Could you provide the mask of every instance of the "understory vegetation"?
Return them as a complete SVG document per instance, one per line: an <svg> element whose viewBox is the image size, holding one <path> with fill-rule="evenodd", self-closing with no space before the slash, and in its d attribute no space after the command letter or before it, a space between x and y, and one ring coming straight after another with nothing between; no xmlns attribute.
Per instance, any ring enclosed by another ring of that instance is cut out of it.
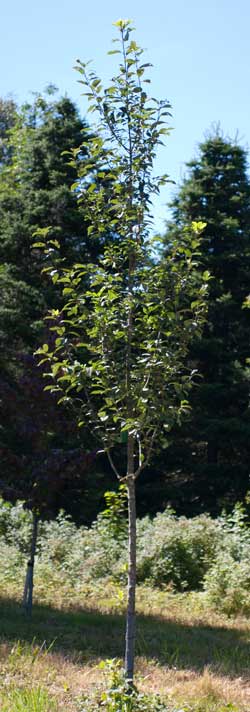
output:
<svg viewBox="0 0 250 712"><path fill-rule="evenodd" d="M122 672L124 614L126 606L126 518L124 510L124 492L108 493L106 509L90 528L78 527L62 511L54 521L40 522L35 572L34 606L32 620L27 619L20 604L31 535L31 514L19 503L15 506L0 502L0 538L1 544L0 577L1 635L0 650L0 708L5 712L164 712L248 712L250 703L249 676L250 645L249 640L250 581L249 570L250 536L243 507L238 504L232 514L213 519L208 515L201 515L192 519L177 516L169 509L153 518L146 517L138 521L138 569L136 669L135 688L133 694L127 688Z"/></svg>
<svg viewBox="0 0 250 712"><path fill-rule="evenodd" d="M250 531L245 521L246 516L242 505L237 505L232 514L213 519L207 513L193 518L177 517L170 508L152 518L148 516L138 520L138 554L137 575L138 583L174 592L200 591L208 605L230 616L239 613L247 614L250 610ZM124 603L122 590L126 583L127 571L126 556L127 528L125 515L119 514L120 502L123 494L109 494L113 496L112 505L101 514L90 528L76 526L70 517L61 512L54 521L40 522L35 569L35 576L39 586L43 583L48 592L57 583L71 587L77 593L84 586L103 581L113 583L120 593L120 604ZM22 502L12 507L2 501L0 505L0 531L1 543L0 582L20 582L23 577L30 544L31 528L31 514L23 509Z"/></svg>

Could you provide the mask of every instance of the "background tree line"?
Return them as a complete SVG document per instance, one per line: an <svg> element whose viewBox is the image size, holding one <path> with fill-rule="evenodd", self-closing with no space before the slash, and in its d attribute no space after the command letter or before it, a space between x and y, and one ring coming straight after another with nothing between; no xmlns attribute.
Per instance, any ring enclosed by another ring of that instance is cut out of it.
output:
<svg viewBox="0 0 250 712"><path fill-rule="evenodd" d="M54 239L60 238L59 258L67 268L74 262L93 262L102 252L103 246L116 238L110 230L94 242L90 240L84 206L78 202L77 190L70 190L76 174L63 152L82 145L84 129L85 145L77 155L80 162L87 151L88 126L70 99L58 97L52 86L44 96L37 95L31 103L19 108L10 100L0 102L0 279L2 296L0 310L1 418L0 434L2 490L9 499L24 495L30 505L43 501L45 513L53 514L61 507L72 513L76 521L87 523L95 518L102 505L103 491L114 486L115 479L104 458L95 459L95 445L75 428L71 413L64 407L58 410L50 394L43 393L43 381L32 354L44 340L44 317L49 309L60 302L60 292L41 271L42 261L47 259L32 247L34 231L52 225ZM222 132L216 129L199 148L198 156L189 164L186 176L172 204L172 218L166 226L165 243L166 254L174 238L181 234L184 226L194 221L207 222L201 244L201 269L211 271L207 323L201 340L194 339L187 358L201 376L191 395L192 413L182 426L172 432L170 445L163 455L155 455L138 490L138 514L155 513L170 504L180 513L191 515L206 511L214 513L244 497L249 488L249 353L249 311L242 308L245 298L250 292L250 183L247 170L247 152L235 141L224 138ZM104 173L102 178L105 190L113 190Z"/></svg>

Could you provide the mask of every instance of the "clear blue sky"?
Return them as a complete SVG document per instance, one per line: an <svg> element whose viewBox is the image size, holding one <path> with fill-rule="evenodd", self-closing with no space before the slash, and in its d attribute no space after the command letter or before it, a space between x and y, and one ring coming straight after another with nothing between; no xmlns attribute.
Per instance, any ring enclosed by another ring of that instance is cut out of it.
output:
<svg viewBox="0 0 250 712"><path fill-rule="evenodd" d="M114 71L115 57L107 57L106 53L111 47L111 40L115 33L112 22L120 18L132 18L136 27L136 41L147 50L147 60L155 64L151 74L153 95L159 98L168 98L173 106L172 134L167 140L165 149L161 149L156 171L168 172L177 184L184 172L184 164L196 153L197 145L214 122L220 122L224 132L234 137L238 130L239 140L246 148L250 143L250 0L152 0L147 4L141 0L112 0L102 1L66 0L11 0L3 3L1 9L1 34L0 57L1 64L0 95L5 97L10 94L19 102L28 99L31 91L42 91L49 82L56 84L61 93L66 93L76 101L84 117L86 106L76 74L72 68L77 57L83 60L93 59L95 69L104 80L109 81ZM170 198L174 188L168 187L163 193L156 206L156 227L161 230L166 214L166 203Z"/></svg>

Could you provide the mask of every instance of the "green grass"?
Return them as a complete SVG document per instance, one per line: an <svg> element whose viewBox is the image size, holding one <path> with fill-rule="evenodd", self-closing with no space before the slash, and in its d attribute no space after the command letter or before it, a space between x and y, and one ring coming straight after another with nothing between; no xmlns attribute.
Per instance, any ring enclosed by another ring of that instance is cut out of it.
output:
<svg viewBox="0 0 250 712"><path fill-rule="evenodd" d="M49 697L47 691L42 689L41 687L34 689L14 689L7 692L5 700L2 701L1 712L56 712L58 708L56 700Z"/></svg>

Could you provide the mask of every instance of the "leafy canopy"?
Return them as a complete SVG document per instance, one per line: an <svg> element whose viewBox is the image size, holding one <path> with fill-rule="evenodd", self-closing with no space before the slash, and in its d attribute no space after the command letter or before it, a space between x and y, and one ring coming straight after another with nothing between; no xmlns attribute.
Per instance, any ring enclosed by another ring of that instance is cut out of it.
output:
<svg viewBox="0 0 250 712"><path fill-rule="evenodd" d="M98 120L88 144L89 152L77 161L81 147L70 151L69 160L77 169L78 177L73 187L84 210L93 240L111 229L114 237L95 264L76 263L71 269L47 268L53 279L62 287L65 303L61 311L53 310L49 316L55 337L53 346L46 344L40 349L41 361L49 364L50 390L58 392L60 401L73 403L80 424L88 426L108 453L116 474L120 475L110 456L110 449L130 437L137 446L138 459L135 476L146 466L154 446L167 443L167 433L189 406L186 399L194 373L183 365L190 339L200 331L204 316L207 273L198 281L196 267L202 223L194 223L191 229L185 228L178 243L174 241L164 259L154 259L156 241L150 237L152 196L159 191L168 176L152 176L152 170L157 148L169 130L165 123L169 115L169 102L150 98L145 91L145 70L151 65L142 62L142 51L131 37L132 28L128 20L115 22L119 32L115 51L120 58L119 73L105 90L100 80L86 63L77 62L77 68L89 102L89 110L97 114ZM48 230L39 233L46 252L50 255L57 247Z"/></svg>

